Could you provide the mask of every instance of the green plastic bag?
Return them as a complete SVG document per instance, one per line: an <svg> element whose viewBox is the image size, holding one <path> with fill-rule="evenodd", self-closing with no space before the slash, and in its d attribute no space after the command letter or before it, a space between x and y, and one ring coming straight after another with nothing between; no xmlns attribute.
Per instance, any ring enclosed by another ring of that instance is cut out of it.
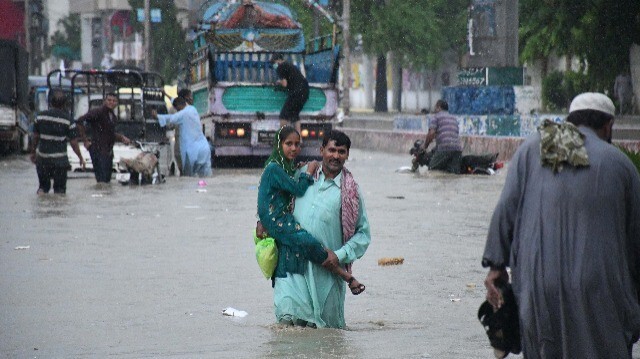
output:
<svg viewBox="0 0 640 359"><path fill-rule="evenodd" d="M278 260L278 253L276 244L274 239L270 237L265 238L261 239L257 237L254 230L254 238L256 259L261 270L265 278L269 279L273 276Z"/></svg>

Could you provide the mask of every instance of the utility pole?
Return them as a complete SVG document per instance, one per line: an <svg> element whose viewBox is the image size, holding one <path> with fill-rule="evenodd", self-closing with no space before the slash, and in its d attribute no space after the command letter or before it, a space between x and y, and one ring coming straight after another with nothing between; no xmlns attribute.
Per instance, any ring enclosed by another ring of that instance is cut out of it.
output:
<svg viewBox="0 0 640 359"><path fill-rule="evenodd" d="M27 67L30 75L32 72L31 66L32 62L31 57L32 53L31 44L31 19L30 0L25 0L25 19L24 23L25 31L25 47L28 54L27 59L28 57L28 63Z"/></svg>
<svg viewBox="0 0 640 359"><path fill-rule="evenodd" d="M342 28L343 36L343 51L344 56L343 67L343 97L342 101L344 114L346 116L350 116L350 86L351 74L350 51L350 0L343 0Z"/></svg>
<svg viewBox="0 0 640 359"><path fill-rule="evenodd" d="M151 56L150 47L150 0L144 0L144 65L145 71L150 71L150 60Z"/></svg>

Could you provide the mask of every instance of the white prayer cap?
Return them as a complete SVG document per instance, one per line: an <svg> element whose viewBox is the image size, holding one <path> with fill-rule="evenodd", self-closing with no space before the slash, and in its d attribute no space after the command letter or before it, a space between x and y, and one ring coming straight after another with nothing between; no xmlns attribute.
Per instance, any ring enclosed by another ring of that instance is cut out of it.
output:
<svg viewBox="0 0 640 359"><path fill-rule="evenodd" d="M594 110L602 112L610 115L615 117L615 106L612 100L608 97L601 93L587 92L579 95L575 97L571 103L569 110L570 113L575 111L584 110Z"/></svg>

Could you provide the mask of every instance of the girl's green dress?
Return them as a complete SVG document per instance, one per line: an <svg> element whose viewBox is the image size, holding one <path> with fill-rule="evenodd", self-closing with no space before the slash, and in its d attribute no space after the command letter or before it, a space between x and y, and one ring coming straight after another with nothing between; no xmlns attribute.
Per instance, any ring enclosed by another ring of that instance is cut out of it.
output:
<svg viewBox="0 0 640 359"><path fill-rule="evenodd" d="M278 249L278 263L273 277L287 277L287 273L304 274L307 260L320 265L327 257L327 253L320 242L302 228L294 218L291 211L291 204L293 196L298 197L302 196L314 180L306 173L301 173L297 180L292 177L277 163L271 162L265 168L261 177L258 194L258 215L261 222L271 237L275 239Z"/></svg>

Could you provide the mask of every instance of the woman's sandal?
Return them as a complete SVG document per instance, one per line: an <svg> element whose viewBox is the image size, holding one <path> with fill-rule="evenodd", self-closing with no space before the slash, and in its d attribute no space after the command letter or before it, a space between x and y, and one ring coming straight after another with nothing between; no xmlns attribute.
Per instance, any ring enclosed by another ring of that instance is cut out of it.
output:
<svg viewBox="0 0 640 359"><path fill-rule="evenodd" d="M351 291L353 295L358 295L364 292L364 291L366 287L362 284L357 285L359 286L352 287L351 285L355 279L355 277L351 277L347 282L350 290Z"/></svg>

